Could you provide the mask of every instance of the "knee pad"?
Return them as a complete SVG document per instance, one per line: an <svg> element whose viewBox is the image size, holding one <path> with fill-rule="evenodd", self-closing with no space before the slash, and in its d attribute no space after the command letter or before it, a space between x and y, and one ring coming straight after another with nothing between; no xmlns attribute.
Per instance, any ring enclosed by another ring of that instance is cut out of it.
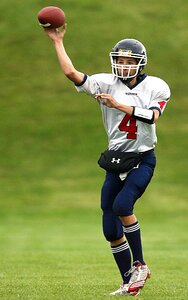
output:
<svg viewBox="0 0 188 300"><path fill-rule="evenodd" d="M115 230L112 231L108 230L104 230L104 227L103 229L104 235L106 240L110 242L118 240L123 236L123 232L121 236L119 236Z"/></svg>
<svg viewBox="0 0 188 300"><path fill-rule="evenodd" d="M121 197L117 197L114 202L113 207L113 211L116 216L128 216L133 214L134 201L135 202L132 198L133 197L127 197L123 198Z"/></svg>
<svg viewBox="0 0 188 300"><path fill-rule="evenodd" d="M122 238L123 234L124 234L123 231L122 224L119 218L115 215L114 215L113 211L105 211L103 215L103 232L105 237L107 241L115 241L121 238Z"/></svg>

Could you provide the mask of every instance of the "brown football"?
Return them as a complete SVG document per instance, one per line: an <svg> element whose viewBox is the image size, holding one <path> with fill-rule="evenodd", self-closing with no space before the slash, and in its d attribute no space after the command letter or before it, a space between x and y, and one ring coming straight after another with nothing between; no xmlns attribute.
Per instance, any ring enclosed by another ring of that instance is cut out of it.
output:
<svg viewBox="0 0 188 300"><path fill-rule="evenodd" d="M41 9L38 13L38 18L39 24L45 28L58 28L65 24L65 14L63 10L57 7L53 6L49 6Z"/></svg>

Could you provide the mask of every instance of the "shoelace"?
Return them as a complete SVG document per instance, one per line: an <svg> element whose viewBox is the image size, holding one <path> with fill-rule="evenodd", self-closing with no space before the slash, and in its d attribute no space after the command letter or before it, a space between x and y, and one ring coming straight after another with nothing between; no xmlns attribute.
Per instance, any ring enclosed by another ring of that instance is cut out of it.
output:
<svg viewBox="0 0 188 300"><path fill-rule="evenodd" d="M128 270L130 271L128 271L123 275L126 277L127 277L135 271L136 267L134 266L133 266Z"/></svg>

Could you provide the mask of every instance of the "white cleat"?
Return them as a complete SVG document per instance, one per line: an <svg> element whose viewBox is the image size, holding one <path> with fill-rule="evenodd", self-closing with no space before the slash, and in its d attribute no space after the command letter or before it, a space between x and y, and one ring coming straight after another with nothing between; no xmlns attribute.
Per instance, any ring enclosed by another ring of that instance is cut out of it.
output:
<svg viewBox="0 0 188 300"><path fill-rule="evenodd" d="M128 284L122 284L119 289L109 294L113 296L120 295L124 295L129 294L127 295L131 294L128 292L128 286L129 288Z"/></svg>
<svg viewBox="0 0 188 300"><path fill-rule="evenodd" d="M143 288L148 278L150 278L151 274L151 273L147 265L143 265L139 262L138 262L132 267L131 272L132 274L130 280L128 284L128 292L132 292L137 291Z"/></svg>
<svg viewBox="0 0 188 300"><path fill-rule="evenodd" d="M133 296L137 296L139 295L147 280L151 275L151 273L147 265L143 265L138 261L139 262L135 262L135 265L126 273L131 274L131 276L128 284L122 284L119 289L111 293L109 294L113 296L120 295Z"/></svg>
<svg viewBox="0 0 188 300"><path fill-rule="evenodd" d="M141 290L142 289L138 289L133 291L128 291L129 289L129 284L122 284L119 289L111 293L110 292L110 296L117 296L121 295L128 296L135 296L139 295L139 294Z"/></svg>

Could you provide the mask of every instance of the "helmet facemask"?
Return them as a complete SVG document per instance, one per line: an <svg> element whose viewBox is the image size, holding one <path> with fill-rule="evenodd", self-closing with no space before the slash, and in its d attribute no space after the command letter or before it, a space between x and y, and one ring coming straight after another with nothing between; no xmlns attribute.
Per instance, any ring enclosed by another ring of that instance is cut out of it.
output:
<svg viewBox="0 0 188 300"><path fill-rule="evenodd" d="M115 76L121 79L125 80L133 78L140 74L144 67L147 63L147 57L145 53L144 54L132 53L132 51L130 50L119 49L119 50L114 52L110 52L110 58L111 62L112 72L114 75ZM127 64L129 65L123 64L118 64L117 62L117 58L119 57L134 58L137 62L137 64ZM132 70L135 70L134 74L130 74ZM128 71L126 75L123 73L125 73L124 70L126 70Z"/></svg>

